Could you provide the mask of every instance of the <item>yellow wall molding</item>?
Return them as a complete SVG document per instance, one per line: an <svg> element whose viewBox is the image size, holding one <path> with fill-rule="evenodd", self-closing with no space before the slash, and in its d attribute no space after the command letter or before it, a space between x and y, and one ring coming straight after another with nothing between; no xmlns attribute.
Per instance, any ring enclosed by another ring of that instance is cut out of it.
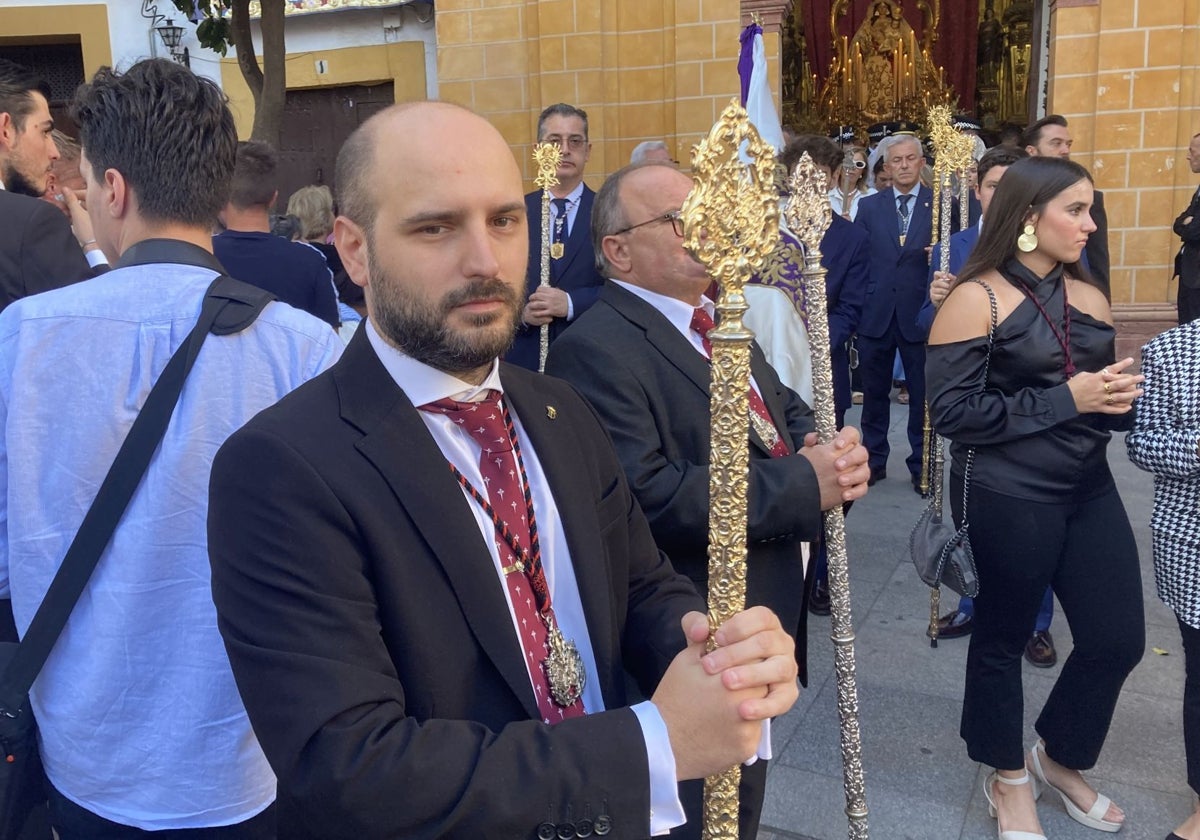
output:
<svg viewBox="0 0 1200 840"><path fill-rule="evenodd" d="M78 4L71 5L1 7L0 15L0 43L10 45L79 42L81 49L85 77L89 77L102 66L113 64L107 9L104 4Z"/></svg>

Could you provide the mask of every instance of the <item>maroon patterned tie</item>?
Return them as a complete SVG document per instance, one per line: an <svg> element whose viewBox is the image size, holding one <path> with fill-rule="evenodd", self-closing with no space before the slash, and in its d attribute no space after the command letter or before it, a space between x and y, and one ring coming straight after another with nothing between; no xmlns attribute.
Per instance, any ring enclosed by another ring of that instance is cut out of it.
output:
<svg viewBox="0 0 1200 840"><path fill-rule="evenodd" d="M477 404L445 399L421 406L422 410L443 414L450 418L480 446L479 468L484 482L483 490L474 487L452 463L451 468L462 486L492 519L495 526L495 542L515 615L527 667L543 721L548 724L585 714L581 698L567 706L559 706L552 697L544 663L548 654L548 624L556 623L542 563L532 500L520 455L520 446L508 414L501 404L499 391L489 390L485 399Z"/></svg>
<svg viewBox="0 0 1200 840"><path fill-rule="evenodd" d="M779 432L761 396L752 384L748 394L750 410L759 418L755 426L760 432L760 436L769 444L771 457L783 457L793 453L787 441ZM700 335L705 353L711 360L712 350L708 334L715 326L715 322L703 307L696 307L693 312L690 328Z"/></svg>

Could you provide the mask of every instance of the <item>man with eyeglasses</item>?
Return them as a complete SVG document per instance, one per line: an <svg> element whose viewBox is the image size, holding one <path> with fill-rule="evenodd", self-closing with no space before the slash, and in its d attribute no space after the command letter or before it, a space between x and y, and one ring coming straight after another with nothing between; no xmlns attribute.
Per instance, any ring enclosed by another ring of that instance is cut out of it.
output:
<svg viewBox="0 0 1200 840"><path fill-rule="evenodd" d="M531 370L538 370L541 326L549 324L552 343L569 324L595 302L603 279L596 271L595 258L589 233L594 193L583 181L584 170L590 154L587 113L564 102L545 108L538 120L538 142L558 145L562 156L556 175L560 181L552 190L550 233L550 285L540 287L542 240L542 191L538 189L524 196L529 225L529 259L526 278L528 299L522 311L521 326L505 360Z"/></svg>
<svg viewBox="0 0 1200 840"><path fill-rule="evenodd" d="M652 163L627 167L610 176L596 197L591 233L600 269L608 278L595 305L552 346L545 372L568 380L589 400L610 434L634 495L648 518L655 542L704 595L707 590L710 418L708 329L712 327L713 304L704 294L710 279L704 267L684 249L679 211L693 182L672 166ZM810 408L782 383L755 344L751 367L747 566L747 605L765 605L777 613L785 630L794 636L802 684L806 678L803 544L819 537L823 511L866 494L867 454L853 428L841 431L833 445L816 445ZM740 837L755 837L765 785L765 761L742 769ZM701 792L699 785L680 793L686 810L699 809Z"/></svg>

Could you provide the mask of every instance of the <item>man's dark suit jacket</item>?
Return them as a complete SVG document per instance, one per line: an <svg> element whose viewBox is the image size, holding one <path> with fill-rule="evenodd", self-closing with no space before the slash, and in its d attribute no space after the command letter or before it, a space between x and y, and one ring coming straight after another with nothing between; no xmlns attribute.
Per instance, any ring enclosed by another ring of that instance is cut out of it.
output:
<svg viewBox="0 0 1200 840"><path fill-rule="evenodd" d="M598 303L551 348L546 372L567 379L591 402L610 434L633 491L650 524L656 542L676 568L696 582L701 593L706 592L709 503L710 364L660 312L630 292L610 282L603 287ZM752 429L748 508L748 605L766 605L778 614L786 630L797 637L798 652L804 649L802 542L818 539L822 522L817 481L810 463L803 457L770 458L768 448ZM777 427L788 432L794 450L802 447L805 434L813 429L810 409L782 383L754 344L751 371Z"/></svg>
<svg viewBox="0 0 1200 840"><path fill-rule="evenodd" d="M19 298L68 285L90 278L97 273L90 267L71 230L70 224L62 212L44 200L0 190L0 310Z"/></svg>
<svg viewBox="0 0 1200 840"><path fill-rule="evenodd" d="M564 248L564 257L550 260L550 281L552 286L567 292L571 299L575 320L594 304L604 280L595 269L595 256L591 236L591 215L595 192L584 185L574 222ZM537 190L525 196L529 228L529 259L527 269L527 295L531 295L539 286L541 277L542 191ZM512 346L504 360L530 370L537 370L539 358L540 328L522 325ZM552 344L572 322L564 318L556 318L550 325L550 340Z"/></svg>
<svg viewBox="0 0 1200 840"><path fill-rule="evenodd" d="M611 436L632 489L648 520L657 544L670 558L673 566L691 578L700 593L707 594L710 425L710 364L660 312L630 292L608 281L602 289L597 304L552 346L545 372L568 379L591 402ZM806 590L800 544L817 539L821 529L820 498L815 472L804 457L770 458L769 447L751 430L748 500L747 606L765 605L777 613L785 630L795 637L801 683L806 684ZM777 376L756 344L752 348L751 371L777 428L787 431L794 449L801 448L805 434L813 429L811 411ZM755 836L765 789L766 761L742 768L740 827L742 836ZM698 838L701 785L681 784L681 798L691 818L672 838Z"/></svg>
<svg viewBox="0 0 1200 840"><path fill-rule="evenodd" d="M1108 235L1108 221L1104 201L1103 192L1097 189L1094 193L1094 202L1090 211L1093 221L1097 228L1088 238L1083 254L1083 261L1090 274L1095 285L1101 289L1107 298L1111 299L1110 276L1110 257Z"/></svg>
<svg viewBox="0 0 1200 840"><path fill-rule="evenodd" d="M1173 231L1181 238L1181 247L1175 259L1175 271L1179 278L1180 286L1187 289L1200 289L1200 188L1193 195L1188 207L1178 216L1173 225Z"/></svg>
<svg viewBox="0 0 1200 840"><path fill-rule="evenodd" d="M833 383L838 412L843 413L850 407L851 391L847 343L858 327L870 279L869 266L869 245L866 233L835 213L821 243L822 264L827 269L826 286L829 320Z"/></svg>
<svg viewBox="0 0 1200 840"><path fill-rule="evenodd" d="M858 330L858 334L871 338L882 338L887 334L894 316L901 334L908 342L923 342L926 337L917 326L917 317L927 294L929 260L925 249L929 246L932 229L932 191L922 187L912 208L905 243L900 245L895 192L892 188L861 199L855 223L866 231L869 237L870 278Z"/></svg>
<svg viewBox="0 0 1200 840"><path fill-rule="evenodd" d="M626 704L624 671L630 671L647 697L683 641L680 616L703 605L691 586L659 553L594 412L564 382L502 365L506 402L521 421L551 484L568 540L597 665L599 683L608 711L547 726L541 722L501 582L464 495L417 411L386 370L360 329L337 365L254 418L222 447L213 464L209 518L214 600L233 670L257 736L278 778L281 838L431 838L534 837L538 824L610 815L613 837L645 837L650 809L646 753L639 723Z"/></svg>

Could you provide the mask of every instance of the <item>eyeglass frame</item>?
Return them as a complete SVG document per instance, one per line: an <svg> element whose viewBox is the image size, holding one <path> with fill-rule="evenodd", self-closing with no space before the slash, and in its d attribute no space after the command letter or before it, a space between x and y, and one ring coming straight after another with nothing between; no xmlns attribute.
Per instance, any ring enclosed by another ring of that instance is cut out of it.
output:
<svg viewBox="0 0 1200 840"><path fill-rule="evenodd" d="M569 135L565 137L557 135L549 135L538 142L545 144L551 144L561 149L565 143L568 151L580 151L589 145L589 141L587 137L582 135Z"/></svg>
<svg viewBox="0 0 1200 840"><path fill-rule="evenodd" d="M624 234L645 226L658 222L670 222L674 233L678 238L682 238L684 235L682 219L682 210L673 210L655 217L643 222L612 232L612 236Z"/></svg>

